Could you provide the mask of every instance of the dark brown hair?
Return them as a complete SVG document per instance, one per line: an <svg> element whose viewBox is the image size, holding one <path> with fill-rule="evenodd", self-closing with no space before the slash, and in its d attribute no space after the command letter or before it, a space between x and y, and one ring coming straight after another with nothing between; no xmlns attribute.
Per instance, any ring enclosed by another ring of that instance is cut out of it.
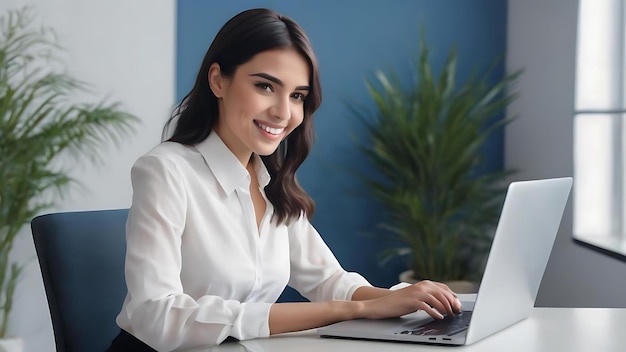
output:
<svg viewBox="0 0 626 352"><path fill-rule="evenodd" d="M233 17L220 29L205 55L193 88L176 107L163 129L163 139L187 145L197 144L208 137L219 117L218 100L209 87L208 74L211 64L218 62L222 76L232 77L238 67L253 58L256 54L272 49L292 47L296 49L309 64L310 74L310 90L304 102L304 118L302 123L284 140L273 154L261 157L271 177L271 181L265 188L266 195L275 208L275 219L280 223L287 222L304 214L310 218L313 214L316 204L297 182L296 171L309 154L314 138L312 115L321 103L321 91L317 60L309 40L300 26L293 20L268 9L250 9L242 12ZM171 124L176 124L171 137L166 138Z"/></svg>

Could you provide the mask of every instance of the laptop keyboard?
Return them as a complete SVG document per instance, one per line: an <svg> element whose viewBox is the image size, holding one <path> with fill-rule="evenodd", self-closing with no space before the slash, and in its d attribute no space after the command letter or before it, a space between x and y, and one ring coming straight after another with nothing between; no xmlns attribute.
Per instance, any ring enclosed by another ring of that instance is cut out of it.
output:
<svg viewBox="0 0 626 352"><path fill-rule="evenodd" d="M443 320L434 320L409 330L405 330L399 333L400 334L420 335L424 336L437 335L444 335L451 336L461 332L467 329L472 313L471 311L465 311L461 313L453 316L447 315Z"/></svg>

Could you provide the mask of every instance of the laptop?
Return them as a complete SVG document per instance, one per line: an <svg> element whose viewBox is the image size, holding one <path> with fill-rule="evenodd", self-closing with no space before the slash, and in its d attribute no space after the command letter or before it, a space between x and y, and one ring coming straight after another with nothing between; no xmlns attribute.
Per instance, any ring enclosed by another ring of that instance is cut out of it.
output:
<svg viewBox="0 0 626 352"><path fill-rule="evenodd" d="M572 177L513 182L509 185L478 292L474 295L460 295L464 312L451 316L447 316L442 320L435 320L421 310L398 318L377 320L360 319L340 322L318 329L320 337L348 338L450 345L468 345L497 332L528 317L533 308L538 291L560 224L572 185Z"/></svg>

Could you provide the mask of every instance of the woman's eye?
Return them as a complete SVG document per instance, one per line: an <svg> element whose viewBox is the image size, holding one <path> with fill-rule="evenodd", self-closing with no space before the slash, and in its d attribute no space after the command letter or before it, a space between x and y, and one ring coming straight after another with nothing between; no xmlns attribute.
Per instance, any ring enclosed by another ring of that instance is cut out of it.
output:
<svg viewBox="0 0 626 352"><path fill-rule="evenodd" d="M294 93L292 96L292 98L300 102L304 101L306 97L304 94L300 93Z"/></svg>
<svg viewBox="0 0 626 352"><path fill-rule="evenodd" d="M270 84L266 83L258 83L257 82L256 87L266 92L273 92L273 88Z"/></svg>

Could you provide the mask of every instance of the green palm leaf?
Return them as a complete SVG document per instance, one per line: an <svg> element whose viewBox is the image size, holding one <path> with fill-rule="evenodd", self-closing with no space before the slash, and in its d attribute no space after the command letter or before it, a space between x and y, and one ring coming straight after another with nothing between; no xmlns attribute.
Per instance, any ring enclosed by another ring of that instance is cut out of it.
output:
<svg viewBox="0 0 626 352"><path fill-rule="evenodd" d="M19 232L32 218L54 205L53 195L61 195L74 181L60 165L59 157L77 160L86 156L91 162L100 162L102 146L115 144L132 132L138 119L122 110L119 104L102 101L91 103L75 103L73 97L78 93L88 92L88 86L63 72L54 72L48 64L57 60L55 53L62 48L55 41L54 33L49 28L33 29L33 11L28 8L10 11L0 18L0 338L5 336L14 293L23 265L10 262L9 256L15 238Z"/></svg>

